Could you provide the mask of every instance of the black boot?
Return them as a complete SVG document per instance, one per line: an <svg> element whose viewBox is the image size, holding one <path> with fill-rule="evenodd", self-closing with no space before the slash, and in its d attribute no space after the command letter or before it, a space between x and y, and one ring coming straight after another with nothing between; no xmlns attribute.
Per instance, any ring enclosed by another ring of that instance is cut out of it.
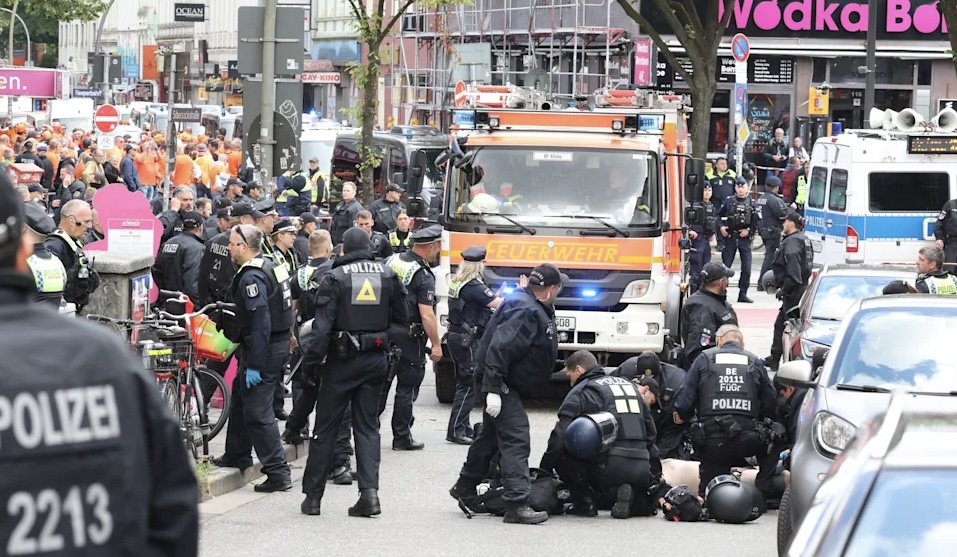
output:
<svg viewBox="0 0 957 557"><path fill-rule="evenodd" d="M585 487L580 487L570 488L572 507L565 513L570 515L577 516L592 517L597 516L598 512L594 502L592 490Z"/></svg>
<svg viewBox="0 0 957 557"><path fill-rule="evenodd" d="M506 510L503 521L506 523L523 524L537 524L542 523L548 520L548 514L545 512L533 510L529 505L525 504L517 508Z"/></svg>
<svg viewBox="0 0 957 557"><path fill-rule="evenodd" d="M770 355L764 359L763 362L766 368L771 371L777 371L779 367L780 357L775 357Z"/></svg>
<svg viewBox="0 0 957 557"><path fill-rule="evenodd" d="M622 484L617 491L617 500L611 511L611 517L619 519L625 519L631 517L634 500L634 492L631 484Z"/></svg>
<svg viewBox="0 0 957 557"><path fill-rule="evenodd" d="M330 475L330 480L337 485L351 485L353 481L350 467L344 465L334 468Z"/></svg>
<svg viewBox="0 0 957 557"><path fill-rule="evenodd" d="M369 517L381 514L381 508L376 488L360 489L360 496L356 504L348 509L349 516L358 517Z"/></svg>
<svg viewBox="0 0 957 557"><path fill-rule="evenodd" d="M306 515L317 516L321 514L320 510L321 506L321 499L317 499L307 496L301 504L301 512Z"/></svg>

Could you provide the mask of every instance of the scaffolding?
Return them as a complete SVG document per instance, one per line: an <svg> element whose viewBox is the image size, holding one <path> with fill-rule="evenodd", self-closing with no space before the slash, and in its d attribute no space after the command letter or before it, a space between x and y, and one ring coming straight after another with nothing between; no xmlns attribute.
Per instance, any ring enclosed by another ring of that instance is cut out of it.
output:
<svg viewBox="0 0 957 557"><path fill-rule="evenodd" d="M538 89L567 106L601 88L615 88L629 83L631 46L626 28L612 25L613 3L617 9L616 24L625 17L614 0L475 0L470 4L460 4L427 11L410 11L404 18L397 51L392 59L393 108L404 109L405 119L446 127L446 111L453 106L456 81L501 87L514 85ZM484 48L469 45L488 45L488 56Z"/></svg>

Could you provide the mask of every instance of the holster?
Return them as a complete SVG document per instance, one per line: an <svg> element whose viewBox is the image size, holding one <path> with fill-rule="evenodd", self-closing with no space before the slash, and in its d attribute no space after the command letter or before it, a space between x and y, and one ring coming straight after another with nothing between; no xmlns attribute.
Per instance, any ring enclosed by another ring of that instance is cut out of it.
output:
<svg viewBox="0 0 957 557"><path fill-rule="evenodd" d="M700 420L696 420L690 425L689 432L690 441L695 452L701 452L706 442L707 437L705 431L704 425Z"/></svg>
<svg viewBox="0 0 957 557"><path fill-rule="evenodd" d="M409 326L409 336L416 339L423 338L426 336L423 325L420 323L411 323Z"/></svg>
<svg viewBox="0 0 957 557"><path fill-rule="evenodd" d="M396 377L398 362L402 355L402 350L398 346L391 342L389 346L389 351L387 356L388 360L388 369L387 380L391 385L391 381Z"/></svg>
<svg viewBox="0 0 957 557"><path fill-rule="evenodd" d="M742 433L744 429L736 419L729 415L724 415L714 418L714 420L725 434L725 435L729 440L733 439Z"/></svg>
<svg viewBox="0 0 957 557"><path fill-rule="evenodd" d="M339 331L334 334L332 338L332 347L338 359L344 360L349 359L355 355L359 350L360 346L357 338L349 332L343 331Z"/></svg>

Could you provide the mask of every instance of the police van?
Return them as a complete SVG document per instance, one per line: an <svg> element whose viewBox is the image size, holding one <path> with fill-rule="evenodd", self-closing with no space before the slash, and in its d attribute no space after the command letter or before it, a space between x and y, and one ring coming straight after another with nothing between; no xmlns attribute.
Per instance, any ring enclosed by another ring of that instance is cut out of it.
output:
<svg viewBox="0 0 957 557"><path fill-rule="evenodd" d="M957 133L957 111L947 108L929 123L914 110L892 111L871 110L870 121L871 130L850 130L835 136L820 138L812 150L808 194L805 207L805 231L815 250L815 264L867 263L872 264L900 263L913 264L921 247L932 246L934 241L934 226L942 206L950 199L957 197L955 178L957 171Z"/></svg>

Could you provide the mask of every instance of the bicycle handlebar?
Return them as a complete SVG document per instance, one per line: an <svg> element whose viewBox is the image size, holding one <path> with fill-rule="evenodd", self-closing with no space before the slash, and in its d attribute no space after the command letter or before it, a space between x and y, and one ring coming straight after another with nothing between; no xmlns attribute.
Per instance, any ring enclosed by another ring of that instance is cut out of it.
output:
<svg viewBox="0 0 957 557"><path fill-rule="evenodd" d="M140 326L158 328L164 328L181 327L180 323L172 320L154 319L146 319L141 321L137 321L128 319L117 319L101 315L91 314L86 316L87 320L105 322L125 326Z"/></svg>
<svg viewBox="0 0 957 557"><path fill-rule="evenodd" d="M222 310L227 311L230 313L237 308L235 304L220 302L214 302L207 305L196 311L179 315L160 310L158 313L161 317L165 317L171 319L177 319L190 318L205 314L213 310Z"/></svg>

